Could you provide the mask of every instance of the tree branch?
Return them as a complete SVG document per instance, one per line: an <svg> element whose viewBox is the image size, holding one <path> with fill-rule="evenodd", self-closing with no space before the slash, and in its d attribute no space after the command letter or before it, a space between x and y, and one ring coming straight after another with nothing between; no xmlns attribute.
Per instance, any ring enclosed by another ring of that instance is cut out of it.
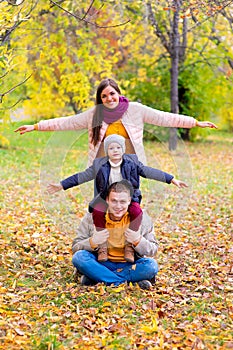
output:
<svg viewBox="0 0 233 350"><path fill-rule="evenodd" d="M180 45L179 56L179 60L182 64L185 60L185 56L187 45L187 31L188 25L187 21L188 22L187 18L185 18L183 19L182 36L182 44Z"/></svg>
<svg viewBox="0 0 233 350"><path fill-rule="evenodd" d="M90 11L93 5L95 0L92 0L90 5L89 6L87 10L82 18L83 21L85 18L86 18Z"/></svg>
<svg viewBox="0 0 233 350"><path fill-rule="evenodd" d="M214 12L209 16L205 19L203 21L199 22L196 17L193 17L194 21L195 21L195 25L190 28L189 28L188 32L189 32L196 28L196 27L201 25L207 21L209 21L209 19L214 17L216 14L220 13L227 7L233 3L233 0L230 0L229 2L223 5L221 9L215 12Z"/></svg>
<svg viewBox="0 0 233 350"><path fill-rule="evenodd" d="M16 88L22 85L28 80L29 80L32 75L32 74L31 72L30 76L29 76L26 78L21 82L16 85L7 91L1 94L0 92L0 103L2 103L3 97L8 94L15 90Z"/></svg>
<svg viewBox="0 0 233 350"><path fill-rule="evenodd" d="M128 20L122 23L110 26L104 26L98 25L95 21L95 23L92 22L87 20L85 15L82 17L79 16L72 13L64 8L59 4L56 2L52 0L49 1L53 3L53 4L69 15L75 18L80 21L82 21L90 25L92 25L98 28L109 28L122 26L130 22L130 20ZM91 4L89 7L88 11L90 11L90 6L92 6L93 0Z"/></svg>
<svg viewBox="0 0 233 350"><path fill-rule="evenodd" d="M169 58L168 53L164 53L160 55L159 58L158 58L154 61L148 65L148 67L152 67L156 64L163 60L164 59L168 60L167 59Z"/></svg>
<svg viewBox="0 0 233 350"><path fill-rule="evenodd" d="M0 75L0 80L4 78L9 72L10 71L6 71L1 77Z"/></svg>
<svg viewBox="0 0 233 350"><path fill-rule="evenodd" d="M1 43L5 43L8 38L13 31L22 23L26 20L24 19L20 20L18 19L16 23L14 23L10 29L6 30L6 32L0 36L0 41ZM40 1L38 0L31 4L31 6L28 11L25 15L25 16L23 17L28 18L31 13L37 5L37 3ZM23 2L19 3L21 4L16 4L14 5L10 3L13 6L20 6ZM17 15L19 19L19 14L21 11L21 9L20 9Z"/></svg>
<svg viewBox="0 0 233 350"><path fill-rule="evenodd" d="M149 14L148 17L154 29L154 31L156 35L161 41L164 47L167 51L170 55L171 53L171 48L166 38L163 34L158 25L158 23L155 18L153 12L152 8L151 3L150 1L147 2L148 14Z"/></svg>
<svg viewBox="0 0 233 350"><path fill-rule="evenodd" d="M82 20L84 20L90 12L94 4L95 0L92 0L90 5L88 9L85 13L83 17L82 16ZM99 8L99 9L95 11L92 15L90 13L90 17L94 17L96 13L97 14L104 6L104 4L102 4Z"/></svg>
<svg viewBox="0 0 233 350"><path fill-rule="evenodd" d="M209 61L213 61L221 59L222 57L217 56L210 58L206 58L202 55L201 54L202 59L198 59L198 60L192 62L192 63L184 65L181 68L180 66L179 73L180 73L184 71L189 67L191 67L195 66L199 63L202 63L208 65L214 72L214 68L216 68L216 65L211 65L213 64ZM190 49L188 50L190 51L194 51L199 52L198 50Z"/></svg>
<svg viewBox="0 0 233 350"><path fill-rule="evenodd" d="M20 102L24 100L23 98L19 98L13 105L3 108L0 108L0 111L9 110L13 108Z"/></svg>
<svg viewBox="0 0 233 350"><path fill-rule="evenodd" d="M228 22L232 31L233 31L233 15L230 10L228 15L227 11L226 13L226 8L225 8L221 10L220 11L220 12L225 19L226 17L226 19Z"/></svg>

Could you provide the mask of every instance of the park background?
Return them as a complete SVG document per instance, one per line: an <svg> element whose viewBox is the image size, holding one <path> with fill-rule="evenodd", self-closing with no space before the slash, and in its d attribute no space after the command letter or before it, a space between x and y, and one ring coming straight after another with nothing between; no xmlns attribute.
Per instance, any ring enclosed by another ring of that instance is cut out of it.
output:
<svg viewBox="0 0 233 350"><path fill-rule="evenodd" d="M232 132L233 128L232 77L233 60L232 43L232 1L90 1L16 1L0 2L1 31L0 36L1 104L0 109L1 195L1 268L0 349L215 349L229 349L233 347L232 318L233 311L232 298ZM153 291L143 291L132 286L115 288L101 286L85 288L74 282L71 261L71 242L75 235L75 227L85 212L88 199L92 196L92 184L49 198L45 192L46 183L53 178L58 180L86 167L88 146L86 133L31 133L21 136L13 132L19 125L36 122L42 119L71 115L93 106L96 88L104 77L115 78L125 95L130 99L161 110L178 112L205 120L210 120L218 125L218 130L175 130L178 141L176 149L168 150L172 134L169 129L146 126L144 135L148 164L170 172L189 183L188 190L182 192L165 185L142 182L144 196L143 204L155 222L155 231L160 245L158 260L161 269Z"/></svg>

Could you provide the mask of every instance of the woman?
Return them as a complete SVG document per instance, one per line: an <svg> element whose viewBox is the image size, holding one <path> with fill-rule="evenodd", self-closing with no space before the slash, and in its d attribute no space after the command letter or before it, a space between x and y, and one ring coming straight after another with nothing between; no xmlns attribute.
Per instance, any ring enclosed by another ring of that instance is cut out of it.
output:
<svg viewBox="0 0 233 350"><path fill-rule="evenodd" d="M89 139L89 165L91 165L96 157L100 157L104 155L103 146L103 141L105 137L111 134L117 134L126 138L126 153L132 154L136 153L141 162L145 162L145 156L143 144L143 133L144 123L152 124L157 126L183 128L191 128L196 126L203 127L217 128L216 125L210 122L200 122L193 118L187 116L156 110L136 102L131 102L125 97L121 95L121 92L116 82L110 78L102 80L97 89L95 107L74 116L58 118L41 121L37 124L33 125L24 125L15 130L21 134L35 130L42 131L52 131L88 129Z"/></svg>

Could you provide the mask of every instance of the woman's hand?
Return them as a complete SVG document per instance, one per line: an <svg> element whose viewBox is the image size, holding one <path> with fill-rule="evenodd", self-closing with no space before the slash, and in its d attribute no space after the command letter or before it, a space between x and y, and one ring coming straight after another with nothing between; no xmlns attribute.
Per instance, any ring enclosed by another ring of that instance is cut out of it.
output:
<svg viewBox="0 0 233 350"><path fill-rule="evenodd" d="M178 180L174 178L173 178L171 182L173 184L179 188L185 188L189 186L184 182L179 180Z"/></svg>
<svg viewBox="0 0 233 350"><path fill-rule="evenodd" d="M50 183L47 187L47 192L50 194L54 194L54 193L59 191L63 189L62 185L60 183L54 184L56 183Z"/></svg>
<svg viewBox="0 0 233 350"><path fill-rule="evenodd" d="M214 123L207 121L197 121L196 124L196 126L203 128L210 127L208 128L213 128L217 129L218 128Z"/></svg>
<svg viewBox="0 0 233 350"><path fill-rule="evenodd" d="M23 134L27 132L31 132L31 131L35 130L35 129L34 125L25 125L21 126L15 130L13 131L18 132L20 132L20 134Z"/></svg>

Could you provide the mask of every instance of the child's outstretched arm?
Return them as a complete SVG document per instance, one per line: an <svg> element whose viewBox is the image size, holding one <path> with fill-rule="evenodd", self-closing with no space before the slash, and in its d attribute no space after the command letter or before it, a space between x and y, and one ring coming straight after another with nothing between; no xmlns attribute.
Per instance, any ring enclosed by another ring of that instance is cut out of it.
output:
<svg viewBox="0 0 233 350"><path fill-rule="evenodd" d="M179 188L184 188L189 186L184 182L180 180L178 180L174 178L171 180L171 183L178 187Z"/></svg>
<svg viewBox="0 0 233 350"><path fill-rule="evenodd" d="M50 194L54 194L54 193L59 191L63 189L62 185L59 183L54 184L56 183L50 183L47 187L47 192Z"/></svg>
<svg viewBox="0 0 233 350"><path fill-rule="evenodd" d="M135 166L137 166L138 171L139 175L145 178L151 179L167 183L168 184L172 183L176 186L180 188L188 187L188 185L184 182L180 180L175 179L173 175L167 173L162 171L155 168L150 167L146 166L142 163L139 161L137 160L133 162L135 162Z"/></svg>
<svg viewBox="0 0 233 350"><path fill-rule="evenodd" d="M94 167L92 166L88 168L85 171L77 173L65 179L60 181L60 183L52 183L48 184L47 189L47 190L49 194L53 194L63 189L64 190L66 190L72 187L77 186L86 182L88 182L94 179L95 178L95 174Z"/></svg>

